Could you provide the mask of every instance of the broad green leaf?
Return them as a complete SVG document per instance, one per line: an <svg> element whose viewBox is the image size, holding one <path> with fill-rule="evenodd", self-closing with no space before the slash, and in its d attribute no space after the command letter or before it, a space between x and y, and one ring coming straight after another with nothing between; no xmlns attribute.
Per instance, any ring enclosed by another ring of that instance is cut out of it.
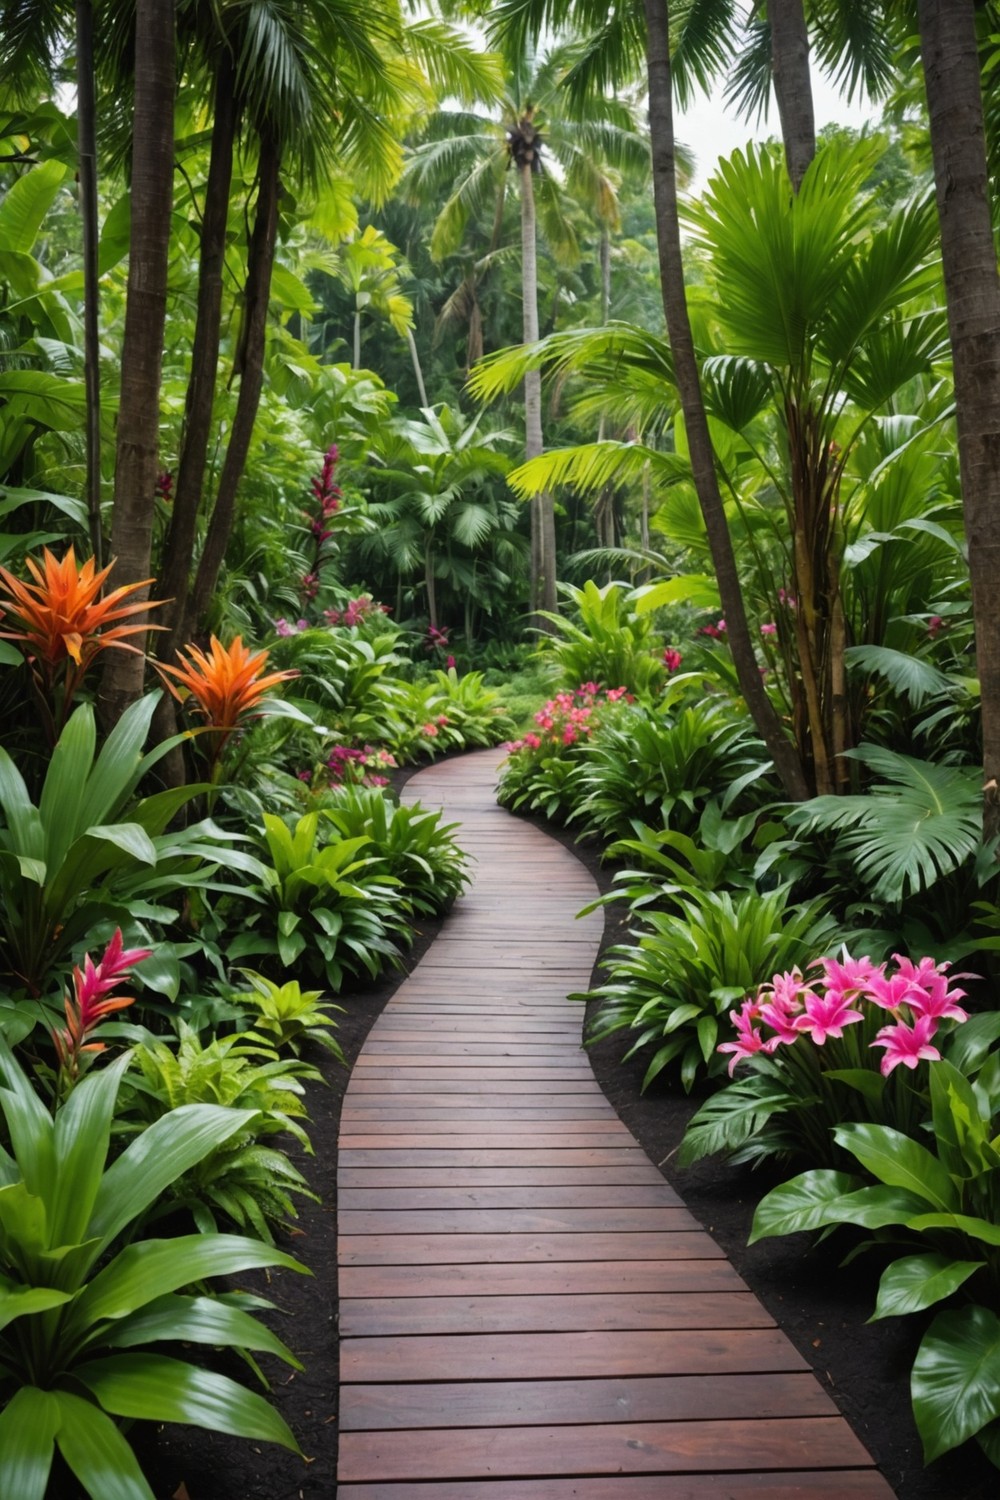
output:
<svg viewBox="0 0 1000 1500"><path fill-rule="evenodd" d="M763 1238L814 1229L828 1223L828 1210L859 1185L859 1180L844 1173L819 1168L801 1175L789 1182L778 1186L765 1196L757 1207L749 1240L750 1245Z"/></svg>
<svg viewBox="0 0 1000 1500"><path fill-rule="evenodd" d="M191 1297L167 1294L122 1320L108 1333L102 1334L102 1342L118 1348L128 1348L162 1340L202 1343L218 1346L227 1345L272 1354L300 1370L302 1365L278 1336L247 1312L211 1297Z"/></svg>
<svg viewBox="0 0 1000 1500"><path fill-rule="evenodd" d="M88 1232L107 1246L122 1229L136 1218L177 1179L211 1151L242 1129L254 1118L255 1111L229 1109L222 1106L195 1104L179 1106L150 1125L105 1172L98 1192Z"/></svg>
<svg viewBox="0 0 1000 1500"><path fill-rule="evenodd" d="M53 1456L55 1436L60 1424L60 1413L56 1395L32 1386L21 1386L0 1413L0 1494L21 1500L44 1500Z"/></svg>
<svg viewBox="0 0 1000 1500"><path fill-rule="evenodd" d="M305 1273L305 1268L289 1255L257 1239L225 1234L209 1235L198 1234L163 1240L141 1240L125 1247L80 1293L66 1323L76 1337L84 1336L98 1320L123 1318L166 1294L210 1276L231 1274L244 1270L275 1265Z"/></svg>
<svg viewBox="0 0 1000 1500"><path fill-rule="evenodd" d="M71 1292L48 1287L21 1285L4 1276L0 1276L0 1330L21 1316L47 1311L63 1304L72 1298Z"/></svg>
<svg viewBox="0 0 1000 1500"><path fill-rule="evenodd" d="M126 1052L109 1066L91 1073L78 1083L56 1115L54 1134L56 1170L50 1193L49 1215L51 1244L58 1245L77 1243L85 1238L108 1154L111 1124L121 1078L129 1065L132 1056Z"/></svg>
<svg viewBox="0 0 1000 1500"><path fill-rule="evenodd" d="M991 1311L978 1305L939 1313L921 1343L912 1369L911 1388L914 1414L924 1447L925 1463L962 1443L1000 1416L1000 1319Z"/></svg>
<svg viewBox="0 0 1000 1500"><path fill-rule="evenodd" d="M38 164L13 181L0 202L0 247L7 251L30 253L46 213L54 202L69 173L68 167L54 158Z"/></svg>
<svg viewBox="0 0 1000 1500"><path fill-rule="evenodd" d="M692 573L679 575L663 582L653 584L636 591L635 604L636 612L641 615L668 605L687 602L699 609L717 610L721 608L718 586L715 580L706 575Z"/></svg>
<svg viewBox="0 0 1000 1500"><path fill-rule="evenodd" d="M103 1407L118 1416L163 1421L175 1421L241 1436L278 1443L298 1453L298 1444L283 1418L261 1397L228 1378L164 1356L126 1353L76 1367L73 1375L92 1391Z"/></svg>
<svg viewBox="0 0 1000 1500"><path fill-rule="evenodd" d="M89 1401L63 1390L51 1393L58 1406L60 1422L56 1440L63 1457L93 1500L155 1500L130 1445L115 1423Z"/></svg>
<svg viewBox="0 0 1000 1500"><path fill-rule="evenodd" d="M872 1175L885 1184L905 1189L940 1210L948 1211L958 1206L956 1189L946 1169L928 1150L900 1132L888 1127L864 1124L847 1124L836 1129L833 1134L838 1143L853 1154Z"/></svg>
<svg viewBox="0 0 1000 1500"><path fill-rule="evenodd" d="M953 1213L923 1214L907 1219L907 1227L922 1233L931 1230L940 1228L953 1230L975 1240L989 1245L1000 1246L1000 1225L979 1217Z"/></svg>
<svg viewBox="0 0 1000 1500"><path fill-rule="evenodd" d="M892 1224L909 1224L913 1214L920 1211L924 1201L906 1190L882 1185L864 1187L844 1197L834 1213L832 1209L829 1222L843 1222L869 1229L886 1227Z"/></svg>
<svg viewBox="0 0 1000 1500"><path fill-rule="evenodd" d="M968 1280L986 1262L954 1260L938 1252L905 1257L891 1264L883 1274L880 1283L876 1308L870 1321L889 1316L900 1316L922 1310L949 1296Z"/></svg>

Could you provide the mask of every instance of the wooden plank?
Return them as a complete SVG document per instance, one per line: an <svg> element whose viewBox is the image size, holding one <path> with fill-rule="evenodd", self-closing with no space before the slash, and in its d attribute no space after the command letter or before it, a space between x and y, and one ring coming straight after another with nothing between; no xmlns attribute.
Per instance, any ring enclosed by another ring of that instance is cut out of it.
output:
<svg viewBox="0 0 1000 1500"><path fill-rule="evenodd" d="M453 1427L555 1426L576 1424L698 1420L709 1411L715 1420L729 1420L836 1415L836 1408L811 1374L798 1372L769 1373L515 1381L509 1382L345 1385L340 1406L340 1431L430 1428L438 1425L445 1410Z"/></svg>
<svg viewBox="0 0 1000 1500"><path fill-rule="evenodd" d="M722 1257L722 1252L706 1234L682 1229L670 1232L595 1233L577 1234L426 1234L340 1235L339 1257L341 1265L364 1264L392 1265L504 1261L527 1262L537 1261L614 1260L682 1259Z"/></svg>
<svg viewBox="0 0 1000 1500"><path fill-rule="evenodd" d="M593 1075L588 1062L573 1057L541 1066L534 1063L525 1065L515 1062L468 1062L452 1066L440 1064L429 1058L422 1063L415 1059L385 1056L366 1060L362 1056L354 1066L359 1077L384 1081L401 1081L422 1078L438 1082L470 1082L479 1086L494 1082L532 1081L546 1085L563 1080L576 1083Z"/></svg>
<svg viewBox="0 0 1000 1500"><path fill-rule="evenodd" d="M339 1274L340 1295L346 1299L409 1297L593 1294L647 1292L692 1293L702 1291L734 1292L747 1289L733 1268L722 1258L690 1257L675 1260L596 1262L485 1262L415 1265L342 1265Z"/></svg>
<svg viewBox="0 0 1000 1500"><path fill-rule="evenodd" d="M439 1297L343 1299L340 1304L340 1331L342 1338L434 1334L460 1334L721 1328L734 1329L773 1327L775 1322L751 1293L710 1294L634 1293L543 1296ZM550 1421L570 1420L551 1415Z"/></svg>
<svg viewBox="0 0 1000 1500"><path fill-rule="evenodd" d="M509 1168L468 1165L432 1166L411 1163L393 1167L351 1166L341 1163L338 1168L338 1185L343 1186L386 1187L457 1186L629 1186L659 1185L663 1180L652 1164L644 1160L641 1164L612 1167L533 1167L521 1166Z"/></svg>
<svg viewBox="0 0 1000 1500"><path fill-rule="evenodd" d="M538 1152L633 1150L632 1137L621 1126L617 1130L596 1126L583 1133L563 1132L557 1122L549 1125L537 1124L534 1129L518 1134L508 1133L503 1126L459 1133L452 1124L451 1130L423 1133L393 1130L393 1134L383 1133L346 1134L340 1139L343 1152L367 1151L418 1152L429 1150L445 1150L480 1151L484 1150L521 1151L528 1149Z"/></svg>
<svg viewBox="0 0 1000 1500"><path fill-rule="evenodd" d="M399 1099L391 1106L387 1104L367 1106L351 1102L342 1107L341 1122L348 1125L372 1125L395 1122L418 1124L421 1129L431 1129L431 1122L439 1121L443 1125L458 1118L472 1122L508 1121L515 1133L523 1126L550 1121L558 1121L565 1125L575 1122L613 1121L617 1119L613 1112L591 1100L567 1107L542 1101L532 1104L504 1105L493 1098L490 1105L480 1107L460 1098L429 1101L425 1098L414 1100ZM463 1112L456 1117L456 1110Z"/></svg>
<svg viewBox="0 0 1000 1500"><path fill-rule="evenodd" d="M459 1077L436 1078L422 1072L409 1079L394 1075L384 1078L366 1077L353 1072L346 1096L351 1099L367 1094L389 1097L396 1095L432 1094L437 1097L449 1094L471 1095L481 1099L486 1086L493 1093L507 1097L518 1094L536 1098L542 1093L551 1098L558 1094L571 1094L577 1096L588 1091L594 1099L604 1099L592 1072L575 1079L564 1075L552 1076L547 1080L544 1091L539 1090L537 1082L525 1078L522 1071L507 1079L486 1079L471 1072Z"/></svg>
<svg viewBox="0 0 1000 1500"><path fill-rule="evenodd" d="M341 1235L443 1235L576 1234L606 1231L611 1227L615 1233L636 1231L672 1232L699 1228L697 1220L683 1207L623 1208L574 1208L480 1209L448 1209L414 1210L394 1209L353 1211L338 1210Z"/></svg>
<svg viewBox="0 0 1000 1500"><path fill-rule="evenodd" d="M349 1432L340 1439L340 1474L343 1482L378 1479L475 1478L501 1473L504 1477L607 1473L613 1474L700 1471L716 1474L750 1469L858 1467L867 1461L865 1450L841 1418L787 1418L750 1421L710 1421L450 1430L446 1444L436 1431Z"/></svg>
<svg viewBox="0 0 1000 1500"><path fill-rule="evenodd" d="M654 1184L648 1186L572 1187L561 1186L519 1187L430 1186L419 1188L375 1188L341 1187L338 1196L338 1210L475 1208L492 1209L591 1207L617 1211L627 1208L652 1208L681 1205L681 1199L665 1182L661 1188Z"/></svg>
<svg viewBox="0 0 1000 1500"><path fill-rule="evenodd" d="M391 1149L387 1148L345 1149L340 1154L340 1161L346 1166L526 1166L544 1167L555 1164L570 1166L605 1166L610 1167L646 1164L648 1160L638 1147L606 1147L600 1149L565 1147L559 1149L522 1147L481 1146L449 1149L438 1147Z"/></svg>
<svg viewBox="0 0 1000 1500"><path fill-rule="evenodd" d="M585 1331L568 1333L540 1333L412 1336L404 1339L371 1337L341 1341L341 1373L344 1383L425 1381L431 1371L440 1380L562 1379L594 1376L740 1373L807 1370L808 1364L778 1329Z"/></svg>
<svg viewBox="0 0 1000 1500"><path fill-rule="evenodd" d="M893 1500L894 1492L876 1470L839 1470L825 1474L812 1471L728 1474L722 1485L717 1475L646 1476L617 1474L609 1476L507 1480L500 1478L483 1481L379 1482L338 1486L338 1500Z"/></svg>

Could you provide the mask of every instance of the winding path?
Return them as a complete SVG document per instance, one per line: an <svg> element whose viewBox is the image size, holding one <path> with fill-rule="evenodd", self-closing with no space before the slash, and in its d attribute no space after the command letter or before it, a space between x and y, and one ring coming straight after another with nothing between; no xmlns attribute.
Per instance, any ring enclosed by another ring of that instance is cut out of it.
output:
<svg viewBox="0 0 1000 1500"><path fill-rule="evenodd" d="M603 918L574 919L596 890L587 872L562 845L495 806L495 750L434 765L411 780L408 794L462 822L460 841L475 858L475 882L445 922L441 935L375 1023L351 1076L341 1120L338 1210L341 1316L340 1500L813 1500L891 1500L892 1492L800 1356L635 1142L599 1090L580 1042L582 1008L563 997L589 985Z"/></svg>

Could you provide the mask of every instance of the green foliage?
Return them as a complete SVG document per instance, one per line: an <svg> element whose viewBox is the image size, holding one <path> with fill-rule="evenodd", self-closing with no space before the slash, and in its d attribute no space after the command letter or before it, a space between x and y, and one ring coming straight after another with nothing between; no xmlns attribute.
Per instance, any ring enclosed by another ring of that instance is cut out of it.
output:
<svg viewBox="0 0 1000 1500"><path fill-rule="evenodd" d="M323 812L341 839L366 839L365 851L370 860L370 875L392 877L416 912L439 913L452 903L468 881L467 860L453 837L457 824L444 824L442 812L414 804L394 805L380 789L346 785L329 793L330 804Z"/></svg>
<svg viewBox="0 0 1000 1500"><path fill-rule="evenodd" d="M246 870L253 862L231 847L233 840L207 821L180 832L165 832L178 810L204 789L196 786L161 792L133 801L138 783L171 747L169 740L144 755L142 750L157 697L152 695L131 705L98 751L93 709L81 704L67 724L49 763L37 805L32 801L23 778L8 753L0 748L0 807L5 825L0 829L0 929L4 968L37 994L50 970L100 922L121 922L149 916L169 920L170 908L149 906L150 899L205 883L219 865Z"/></svg>
<svg viewBox="0 0 1000 1500"><path fill-rule="evenodd" d="M600 587L590 580L580 589L564 585L561 591L572 604L578 620L543 613L554 633L546 637L540 652L542 660L552 660L558 670L557 684L571 690L584 683L594 683L606 689L623 687L634 696L646 702L658 692L667 677L661 654L663 644L654 630L652 616L636 609L636 591L621 583L610 583Z"/></svg>
<svg viewBox="0 0 1000 1500"><path fill-rule="evenodd" d="M322 1001L322 990L302 990L297 981L287 981L279 986L254 970L245 969L241 971L250 982L251 989L232 995L232 1003L251 1011L253 1031L268 1040L279 1053L290 1049L297 1057L304 1042L317 1044L329 1050L341 1063L345 1061L342 1049L332 1033L336 1026L330 1015L333 1011L342 1012L343 1008Z"/></svg>
<svg viewBox="0 0 1000 1500"><path fill-rule="evenodd" d="M638 821L659 823L665 828L692 833L708 800L725 787L724 803L727 807L771 769L763 747L745 716L737 715L728 700L708 697L695 702L684 702L688 685L676 678L662 701L653 708L637 704L597 730L579 772L579 804L574 815L588 829L605 839L626 837Z"/></svg>
<svg viewBox="0 0 1000 1500"><path fill-rule="evenodd" d="M811 1171L771 1191L758 1206L751 1239L848 1223L917 1245L919 1252L894 1261L882 1275L875 1318L922 1312L962 1289L973 1299L987 1297L987 1306L966 1306L938 1314L925 1335L915 1360L912 1382L914 1412L928 1462L975 1435L992 1458L996 1422L1000 1420L1000 1321L997 1317L997 1276L1000 1269L1000 1152L994 1139L993 1120L1000 1103L1000 1069L996 1054L990 1054L974 1083L948 1061L934 1062L929 1069L932 1131L924 1145L889 1128L868 1124L845 1124L834 1133L839 1145L859 1162L866 1177L822 1170Z"/></svg>
<svg viewBox="0 0 1000 1500"><path fill-rule="evenodd" d="M346 975L366 972L374 978L384 963L399 963L399 954L392 937L407 938L410 906L394 877L373 872L366 835L324 844L320 838L320 812L311 812L298 819L292 829L274 814L264 814L263 839L270 862L261 864L261 884L244 887L245 899L253 905L224 909L225 920L234 925L241 920L244 927L227 947L229 960L272 957L281 969L296 965L323 980L335 993L341 990Z"/></svg>
<svg viewBox="0 0 1000 1500"><path fill-rule="evenodd" d="M144 1346L161 1342L253 1349L298 1364L282 1342L233 1302L183 1290L207 1278L274 1264L300 1271L294 1259L254 1239L215 1234L121 1242L176 1180L253 1121L253 1113L201 1104L166 1112L108 1165L111 1121L127 1056L83 1079L52 1119L4 1044L0 1043L1 1103L13 1146L0 1154L0 1290L4 1328L0 1341L0 1489L23 1500L42 1500L56 1446L92 1500L107 1500L109 1471L117 1475L121 1493L152 1500L152 1493L114 1417L185 1422L297 1448L288 1426L261 1396L187 1359L144 1352Z"/></svg>
<svg viewBox="0 0 1000 1500"><path fill-rule="evenodd" d="M623 1030L638 1033L625 1057L655 1047L643 1080L644 1089L666 1068L677 1063L684 1088L689 1091L699 1075L716 1076L725 1065L717 1052L720 1025L729 1009L776 972L802 965L834 940L837 926L821 901L792 906L786 886L767 893L690 890L675 896L676 914L648 910L631 933L637 945L612 947L603 962L611 977L589 995L602 1001L589 1039L596 1041Z"/></svg>
<svg viewBox="0 0 1000 1500"><path fill-rule="evenodd" d="M303 1081L320 1079L316 1070L293 1058L279 1059L271 1043L252 1033L204 1039L181 1021L177 1043L151 1039L135 1047L136 1073L129 1076L122 1120L126 1129L143 1128L184 1105L211 1104L242 1111L246 1125L208 1152L173 1184L154 1217L181 1208L189 1211L202 1234L216 1231L218 1213L240 1228L272 1244L271 1225L297 1216L290 1193L313 1197L303 1177L281 1150L260 1145L260 1138L290 1132L306 1151L311 1151L308 1136L299 1121L306 1116Z"/></svg>

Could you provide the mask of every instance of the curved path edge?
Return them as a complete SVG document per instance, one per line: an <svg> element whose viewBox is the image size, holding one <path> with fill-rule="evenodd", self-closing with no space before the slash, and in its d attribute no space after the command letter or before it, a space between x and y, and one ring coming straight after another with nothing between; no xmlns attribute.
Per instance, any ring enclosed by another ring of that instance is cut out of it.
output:
<svg viewBox="0 0 1000 1500"><path fill-rule="evenodd" d="M339 1500L892 1500L892 1491L801 1357L621 1123L597 1083L581 1045L582 1007L564 997L588 986L601 934L602 914L575 918L597 889L576 856L542 831L510 816L495 804L496 750L442 762L410 778L405 799L443 808L474 863L474 882L446 919L439 938L382 1011L357 1059L342 1107L338 1173L338 1260L341 1291Z"/></svg>

